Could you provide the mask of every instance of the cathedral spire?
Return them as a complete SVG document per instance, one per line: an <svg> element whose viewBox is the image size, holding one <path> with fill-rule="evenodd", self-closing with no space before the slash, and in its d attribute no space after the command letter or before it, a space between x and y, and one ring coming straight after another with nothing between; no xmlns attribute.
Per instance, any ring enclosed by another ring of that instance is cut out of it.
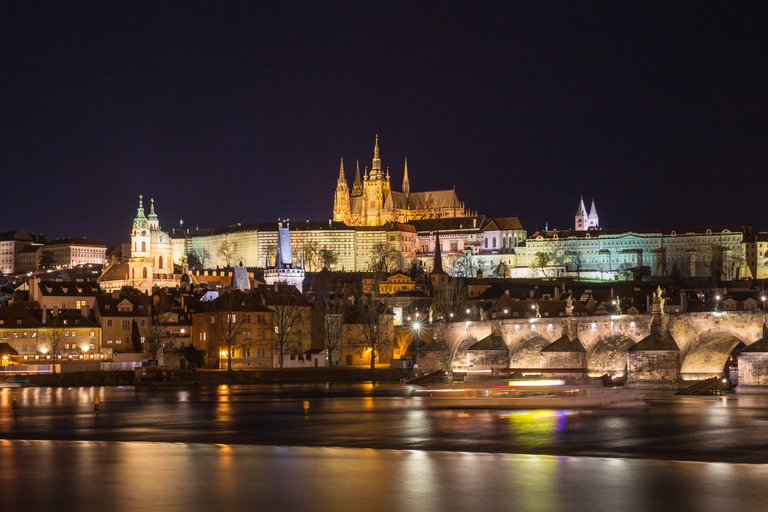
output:
<svg viewBox="0 0 768 512"><path fill-rule="evenodd" d="M359 168L359 159L356 164L356 172L351 195L354 197L361 196L363 192L362 182L361 180Z"/></svg>
<svg viewBox="0 0 768 512"><path fill-rule="evenodd" d="M343 157L341 159L339 175L338 181L339 183L344 182L346 182L344 170Z"/></svg>
<svg viewBox="0 0 768 512"><path fill-rule="evenodd" d="M408 173L407 158L406 156L405 160L404 169L404 176L402 188L403 192L403 194L407 197L409 196L410 188Z"/></svg>
<svg viewBox="0 0 768 512"><path fill-rule="evenodd" d="M378 141L378 135L376 134L374 153L370 175L370 179L382 178L381 161L379 152Z"/></svg>

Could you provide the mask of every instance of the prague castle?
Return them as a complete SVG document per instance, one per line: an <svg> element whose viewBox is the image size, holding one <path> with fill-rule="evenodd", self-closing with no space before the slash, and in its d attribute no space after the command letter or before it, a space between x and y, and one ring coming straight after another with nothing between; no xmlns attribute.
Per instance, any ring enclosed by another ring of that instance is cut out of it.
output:
<svg viewBox="0 0 768 512"><path fill-rule="evenodd" d="M360 176L359 163L356 168L356 174L351 193L348 187L344 172L343 158L341 162L334 201L333 221L342 222L350 226L381 226L389 222L408 222L412 220L463 217L468 216L463 203L458 200L455 190L448 190L421 192L411 192L408 174L407 159L405 160L402 193L391 190L389 169L384 173L382 169L377 136L370 173L366 167L362 181Z"/></svg>

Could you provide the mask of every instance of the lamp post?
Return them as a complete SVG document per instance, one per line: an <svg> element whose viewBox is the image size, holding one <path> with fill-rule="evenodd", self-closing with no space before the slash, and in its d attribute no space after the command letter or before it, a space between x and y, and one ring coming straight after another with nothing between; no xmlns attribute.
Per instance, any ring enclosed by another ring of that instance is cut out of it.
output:
<svg viewBox="0 0 768 512"><path fill-rule="evenodd" d="M763 313L763 319L764 327L766 324L766 302L768 299L764 294L761 298Z"/></svg>
<svg viewBox="0 0 768 512"><path fill-rule="evenodd" d="M719 313L719 304L721 297L720 295L716 295L715 298L715 313Z"/></svg>

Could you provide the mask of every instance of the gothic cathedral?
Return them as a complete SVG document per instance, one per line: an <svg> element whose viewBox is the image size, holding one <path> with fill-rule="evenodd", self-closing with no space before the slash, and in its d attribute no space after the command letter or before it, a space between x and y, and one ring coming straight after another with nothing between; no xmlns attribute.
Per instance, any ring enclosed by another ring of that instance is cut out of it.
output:
<svg viewBox="0 0 768 512"><path fill-rule="evenodd" d="M359 162L356 168L356 174L351 193L348 187L344 172L343 158L341 162L334 201L333 220L352 226L380 226L389 222L407 222L411 220L439 218L464 217L468 215L463 204L458 200L455 190L449 190L411 193L406 158L404 166L404 177L401 192L391 191L389 169L382 171L377 135L370 173L366 167L362 182L360 177Z"/></svg>

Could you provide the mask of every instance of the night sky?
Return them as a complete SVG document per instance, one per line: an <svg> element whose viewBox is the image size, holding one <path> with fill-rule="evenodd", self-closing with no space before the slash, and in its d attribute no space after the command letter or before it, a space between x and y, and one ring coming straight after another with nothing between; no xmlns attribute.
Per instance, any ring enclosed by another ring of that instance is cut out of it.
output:
<svg viewBox="0 0 768 512"><path fill-rule="evenodd" d="M139 194L155 198L161 227L215 227L278 220L326 220L332 215L333 195L341 156L351 188L356 158L362 167L371 165L374 135L378 133L383 167L390 167L393 189L401 190L403 160L407 155L412 191L451 189L472 209L489 216L518 216L529 233L544 227L570 229L580 196L595 199L602 227L617 228L745 223L768 231L765 202L768 185L768 15L759 3L543 2L348 2L71 2L4 2L0 10L0 163L3 198L0 232L23 228L53 237L89 236L111 246L128 240Z"/></svg>

